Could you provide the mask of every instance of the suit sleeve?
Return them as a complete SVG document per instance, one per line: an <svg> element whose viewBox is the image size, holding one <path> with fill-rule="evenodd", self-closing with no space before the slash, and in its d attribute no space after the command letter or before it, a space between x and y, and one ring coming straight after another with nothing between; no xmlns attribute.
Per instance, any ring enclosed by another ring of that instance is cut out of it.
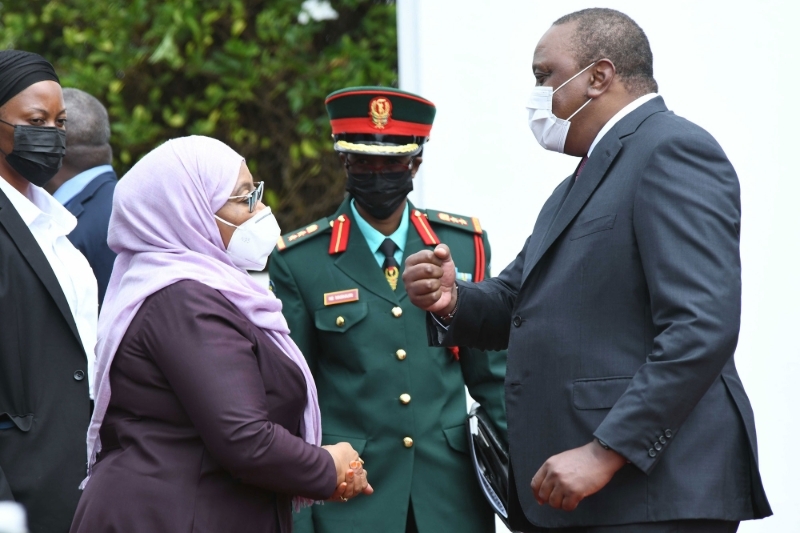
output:
<svg viewBox="0 0 800 533"><path fill-rule="evenodd" d="M97 278L99 301L101 306L108 285L116 256L107 243L108 231L112 205L112 198L116 183L107 183L101 187L97 194L102 196L102 202L99 198L96 223L91 230L93 234L90 238L95 248L92 252L89 260Z"/></svg>
<svg viewBox="0 0 800 533"><path fill-rule="evenodd" d="M740 202L738 177L719 145L706 132L685 132L667 139L656 147L645 168L634 201L633 226L649 293L652 318L657 333L652 350L626 390L594 434L646 473L651 472L663 455L669 453L669 437L660 452L651 451L659 437L675 435L734 353L738 338L741 304L741 273L739 252Z"/></svg>
<svg viewBox="0 0 800 533"><path fill-rule="evenodd" d="M439 340L436 324L428 313L428 343L433 346L464 346L477 348L483 350L505 350L508 346L512 315L521 282L525 257L529 239L516 258L497 278L487 279L479 283L458 282L458 308L443 338Z"/></svg>
<svg viewBox="0 0 800 533"><path fill-rule="evenodd" d="M277 252L272 253L269 263L269 269L270 279L273 283L276 297L281 300L283 307L282 312L290 328L290 335L306 359L313 374L317 375L316 361L317 347L316 329L313 318L304 302L297 283L285 259Z"/></svg>
<svg viewBox="0 0 800 533"><path fill-rule="evenodd" d="M464 381L468 388L470 395L480 403L487 412L503 436L507 436L507 427L504 396L504 381L506 370L506 362L507 354L505 350L499 351L486 351L473 348L467 348L461 351L460 362ZM486 232L483 236L487 267L491 261L491 250Z"/></svg>
<svg viewBox="0 0 800 533"><path fill-rule="evenodd" d="M254 340L247 337L242 328L242 317L232 313L219 293L198 283L199 290L185 290L176 296L168 290L157 293L148 309L140 335L145 349L150 353L169 382L212 456L227 471L242 482L273 491L317 499L329 498L336 488L336 473L332 457L323 449L307 443L270 419L263 379L254 351Z"/></svg>

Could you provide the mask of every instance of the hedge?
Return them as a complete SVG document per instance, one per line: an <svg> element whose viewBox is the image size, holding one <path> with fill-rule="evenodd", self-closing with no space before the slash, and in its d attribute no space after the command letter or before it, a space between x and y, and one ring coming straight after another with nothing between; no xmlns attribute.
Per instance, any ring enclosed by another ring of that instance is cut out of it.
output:
<svg viewBox="0 0 800 533"><path fill-rule="evenodd" d="M395 3L371 0L341 0L332 4L336 19L315 20L300 0L249 1L245 0L4 0L0 6L0 46L40 53L54 64L65 87L76 87L95 95L109 108L115 168L121 176L145 153L169 138L193 134L211 135L230 145L245 157L255 178L266 182L265 198L287 231L330 213L343 197L344 175L331 147L330 128L324 106L324 96L337 89L353 85L397 85L397 44ZM165 194L169 194L169 183L164 184Z"/></svg>

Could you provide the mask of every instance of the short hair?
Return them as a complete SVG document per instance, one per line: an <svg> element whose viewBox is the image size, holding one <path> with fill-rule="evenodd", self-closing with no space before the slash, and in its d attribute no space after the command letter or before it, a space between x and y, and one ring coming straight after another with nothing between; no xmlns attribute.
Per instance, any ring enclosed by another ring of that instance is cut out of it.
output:
<svg viewBox="0 0 800 533"><path fill-rule="evenodd" d="M67 114L67 149L65 157L65 163L79 170L84 170L98 166L112 163L112 150L110 144L110 127L107 110L97 98L81 90L73 88L64 88L63 93Z"/></svg>
<svg viewBox="0 0 800 533"><path fill-rule="evenodd" d="M658 85L653 75L653 57L648 38L640 27L628 16L616 10L605 8L589 8L563 16L554 22L553 26L574 22L578 23L573 36L572 50L581 69L600 59L607 58L614 64L617 74L624 83L627 90L631 93L639 95L658 91Z"/></svg>

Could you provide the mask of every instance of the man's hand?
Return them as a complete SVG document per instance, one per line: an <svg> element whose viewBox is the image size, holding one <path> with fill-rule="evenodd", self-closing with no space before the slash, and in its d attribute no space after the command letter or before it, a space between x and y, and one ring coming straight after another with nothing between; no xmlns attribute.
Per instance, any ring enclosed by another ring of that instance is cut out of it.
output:
<svg viewBox="0 0 800 533"><path fill-rule="evenodd" d="M532 479L531 486L534 496L540 505L547 503L554 508L569 511L574 510L582 499L599 491L610 481L615 473L626 464L626 459L614 451L605 449L594 439L587 445L552 456L545 462Z"/></svg>
<svg viewBox="0 0 800 533"><path fill-rule="evenodd" d="M407 258L403 275L403 279L407 293L411 302L421 309L441 315L446 315L452 312L456 305L455 282L455 266L451 257L449 247L444 244L439 244L433 251L425 250L415 253Z"/></svg>

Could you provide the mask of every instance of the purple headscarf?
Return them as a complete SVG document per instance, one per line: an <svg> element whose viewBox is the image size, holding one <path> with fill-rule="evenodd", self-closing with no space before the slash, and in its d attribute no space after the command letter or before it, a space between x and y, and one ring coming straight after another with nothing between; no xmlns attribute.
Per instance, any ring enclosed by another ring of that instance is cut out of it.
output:
<svg viewBox="0 0 800 533"><path fill-rule="evenodd" d="M227 201L237 180L243 158L224 143L207 137L193 136L171 140L150 152L129 171L116 186L107 242L117 256L99 319L95 388L95 407L87 436L88 474L81 487L85 487L101 446L98 434L110 400L109 370L120 343L131 322L145 299L161 289L181 280L195 280L217 290L268 336L302 370L307 386L307 402L304 413L303 436L306 442L318 446L321 442L320 414L315 383L303 355L288 335L289 329L281 312L282 304L271 292L263 288L244 271L235 266L227 255L214 215Z"/></svg>

